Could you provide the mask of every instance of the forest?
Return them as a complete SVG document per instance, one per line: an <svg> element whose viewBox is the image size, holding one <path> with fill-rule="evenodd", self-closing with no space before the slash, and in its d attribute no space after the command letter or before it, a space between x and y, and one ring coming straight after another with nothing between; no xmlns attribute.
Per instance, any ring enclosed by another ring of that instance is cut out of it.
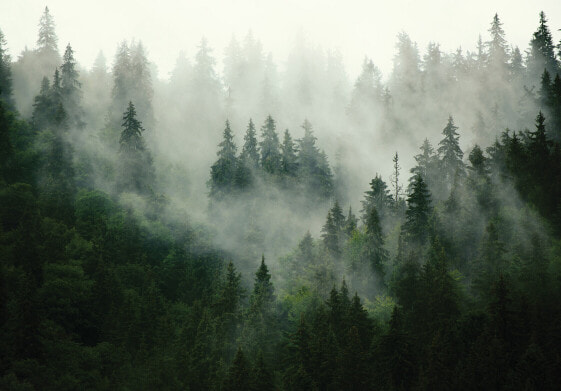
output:
<svg viewBox="0 0 561 391"><path fill-rule="evenodd" d="M387 76L366 56L360 74L351 82L339 52L319 50L304 39L298 41L282 67L250 31L242 41L233 36L220 67L209 42L204 37L191 58L182 52L168 80L160 79L144 45L138 40L120 41L110 67L102 52L90 68L78 64L72 44L59 45L54 15L46 7L40 15L36 46L13 58L8 54L9 37L0 32L0 390L559 390L561 377L561 42L554 42L551 25L544 12L534 16L537 24L526 49L509 45L501 18L495 13L472 50L443 51L435 41L422 50L404 31L397 36L392 72Z"/></svg>

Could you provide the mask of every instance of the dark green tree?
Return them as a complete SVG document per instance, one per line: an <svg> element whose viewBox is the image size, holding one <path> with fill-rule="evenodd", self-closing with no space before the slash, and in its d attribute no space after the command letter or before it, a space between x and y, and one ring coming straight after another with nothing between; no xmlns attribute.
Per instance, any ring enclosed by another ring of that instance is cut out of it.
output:
<svg viewBox="0 0 561 391"><path fill-rule="evenodd" d="M222 389L226 391L230 391L251 390L250 386L251 374L251 369L249 363L245 357L241 348L238 348L238 350L230 368L227 376L224 382Z"/></svg>
<svg viewBox="0 0 561 391"><path fill-rule="evenodd" d="M407 199L408 207L406 214L406 220L403 226L403 229L407 238L420 244L424 244L427 238L429 218L431 211L431 196L426 184L420 175L416 175L412 183L411 192Z"/></svg>
<svg viewBox="0 0 561 391"><path fill-rule="evenodd" d="M377 210L379 216L382 221L387 217L393 204L393 200L389 190L386 184L378 174L376 174L375 178L370 181L370 190L366 191L364 200L361 202L362 206L361 217L364 223L367 221L373 208Z"/></svg>
<svg viewBox="0 0 561 391"><path fill-rule="evenodd" d="M146 147L142 134L144 130L141 122L136 117L137 115L135 105L130 100L127 110L123 113L122 122L122 129L119 141L120 162L121 166L117 181L118 187L121 190L138 192L142 194L150 191L153 183L153 174L152 159L149 152Z"/></svg>
<svg viewBox="0 0 561 391"><path fill-rule="evenodd" d="M456 175L462 176L465 172L465 168L462 160L463 158L463 153L459 145L459 136L457 132L458 127L455 126L452 116L450 116L447 124L442 133L444 137L439 143L439 146L437 151L440 159L440 165L441 174L444 180L444 184L449 191Z"/></svg>
<svg viewBox="0 0 561 391"><path fill-rule="evenodd" d="M291 177L296 176L298 167L297 161L297 157L296 153L295 144L287 128L284 134L283 142L281 146L281 173Z"/></svg>
<svg viewBox="0 0 561 391"><path fill-rule="evenodd" d="M262 256L262 261L256 273L253 290L250 299L251 312L261 312L269 310L275 299L273 285L271 281L271 276L267 267L264 256Z"/></svg>
<svg viewBox="0 0 561 391"><path fill-rule="evenodd" d="M261 158L261 164L264 171L270 174L278 174L281 170L281 160L280 145L276 131L276 125L274 119L269 115L266 119L264 124L261 129L262 135L262 141L260 142Z"/></svg>
<svg viewBox="0 0 561 391"><path fill-rule="evenodd" d="M417 164L409 172L414 175L410 178L409 191L413 181L416 175L420 175L427 184L428 186L432 186L436 181L436 174L438 166L438 158L435 154L434 149L428 139L425 139L423 143L420 148L421 152L420 154L413 156Z"/></svg>
<svg viewBox="0 0 561 391"><path fill-rule="evenodd" d="M68 116L69 126L72 127L82 128L84 124L82 120L83 116L83 110L81 106L81 101L82 95L81 88L81 84L78 79L79 74L76 68L76 63L71 46L68 43L63 58L63 63L60 68L61 70L61 92L63 105Z"/></svg>
<svg viewBox="0 0 561 391"><path fill-rule="evenodd" d="M252 120L250 119L244 139L244 143L241 154L241 159L245 160L252 169L257 169L259 166L259 151L255 127Z"/></svg>
<svg viewBox="0 0 561 391"><path fill-rule="evenodd" d="M530 50L527 59L527 69L529 74L530 80L537 80L545 68L551 76L558 72L558 65L554 51L554 46L551 33L547 24L547 20L544 11L540 12L540 17L538 29L534 33L532 39L530 42Z"/></svg>
<svg viewBox="0 0 561 391"><path fill-rule="evenodd" d="M211 166L210 193L213 197L224 195L233 190L236 171L238 160L236 156L237 148L233 140L233 135L230 126L229 121L226 121L225 128L223 132L223 139L219 145L220 149L217 153L219 159Z"/></svg>
<svg viewBox="0 0 561 391"><path fill-rule="evenodd" d="M8 108L13 107L12 85L11 58L7 51L7 43L4 34L0 29L0 99L4 101L7 105Z"/></svg>
<svg viewBox="0 0 561 391"><path fill-rule="evenodd" d="M301 182L311 194L315 194L321 198L325 199L331 196L333 192L333 175L326 156L324 152L319 150L316 144L316 138L313 133L311 123L306 119L301 127L304 129L304 137L299 140L298 159L298 177Z"/></svg>
<svg viewBox="0 0 561 391"><path fill-rule="evenodd" d="M369 215L365 223L366 227L366 238L364 250L364 256L374 272L375 272L380 282L384 282L385 271L386 265L389 257L388 252L384 247L384 239L379 216L375 207L370 210Z"/></svg>

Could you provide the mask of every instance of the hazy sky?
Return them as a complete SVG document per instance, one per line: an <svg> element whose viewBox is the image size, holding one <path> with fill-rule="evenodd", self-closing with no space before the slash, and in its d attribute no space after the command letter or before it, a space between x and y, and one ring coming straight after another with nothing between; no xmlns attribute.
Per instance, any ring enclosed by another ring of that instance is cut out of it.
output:
<svg viewBox="0 0 561 391"><path fill-rule="evenodd" d="M133 38L140 39L148 50L150 60L157 63L160 77L166 78L173 67L179 52L183 50L191 58L203 34L209 40L220 65L224 48L233 34L242 39L250 29L261 40L266 51L271 51L276 62L282 66L295 39L297 31L303 31L308 40L324 49L337 49L343 54L349 75L354 79L366 54L387 74L390 69L397 33L402 30L408 33L423 51L429 41L438 41L444 51L452 51L460 45L465 49L472 50L480 32L485 40L491 19L496 11L503 22L507 40L525 50L538 22L539 10L545 10L556 44L561 37L561 0L486 1L418 0L367 1L349 0L175 0L141 1L137 0L89 1L53 0L48 2L33 0L1 0L0 5L0 26L6 37L11 54L15 59L25 46L34 49L37 36L37 25L44 8L48 6L55 19L61 53L66 44L70 42L81 65L90 68L99 50L103 50L110 64L119 41Z"/></svg>

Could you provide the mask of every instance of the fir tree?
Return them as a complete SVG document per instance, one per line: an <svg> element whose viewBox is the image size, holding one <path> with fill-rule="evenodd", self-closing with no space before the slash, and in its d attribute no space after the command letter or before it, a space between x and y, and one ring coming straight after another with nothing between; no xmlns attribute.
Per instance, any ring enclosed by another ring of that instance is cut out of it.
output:
<svg viewBox="0 0 561 391"><path fill-rule="evenodd" d="M55 53L58 57L58 39L56 35L54 19L50 14L48 7L45 7L45 9L39 23L39 35L37 41L38 51L41 53L50 54Z"/></svg>
<svg viewBox="0 0 561 391"><path fill-rule="evenodd" d="M492 39L487 43L488 51L488 62L493 72L499 72L500 77L506 77L507 66L508 64L509 56L507 43L505 37L505 33L502 27L502 23L497 14L495 14L489 30Z"/></svg>
<svg viewBox="0 0 561 391"><path fill-rule="evenodd" d="M449 189L457 173L460 177L464 174L463 153L459 145L459 134L456 132L458 128L454 124L453 118L450 116L447 124L442 133L444 137L439 143L439 146L437 151L440 159L440 164L441 174L444 178L444 182Z"/></svg>
<svg viewBox="0 0 561 391"><path fill-rule="evenodd" d="M530 52L528 53L527 64L529 75L532 80L536 80L542 73L545 68L551 76L558 71L558 64L554 52L554 46L551 33L547 24L547 20L543 10L540 14L540 19L538 29L534 32L532 40L530 42Z"/></svg>
<svg viewBox="0 0 561 391"><path fill-rule="evenodd" d="M410 178L409 190L416 175L420 175L423 179L428 185L432 186L435 180L435 172L437 168L438 159L435 154L434 149L428 139L425 139L423 143L420 148L421 152L420 154L413 156L417 164L409 172L414 175Z"/></svg>
<svg viewBox="0 0 561 391"><path fill-rule="evenodd" d="M252 120L250 119L244 139L244 144L242 148L241 157L252 169L257 169L259 166L259 153L255 127Z"/></svg>
<svg viewBox="0 0 561 391"><path fill-rule="evenodd" d="M227 376L224 382L222 389L226 391L233 391L250 390L251 369L247 360L241 348L238 348L238 350L230 368Z"/></svg>
<svg viewBox="0 0 561 391"><path fill-rule="evenodd" d="M322 228L322 237L324 245L330 255L336 258L339 257L341 252L339 244L339 231L335 223L332 214L331 210L327 213L326 222Z"/></svg>
<svg viewBox="0 0 561 391"><path fill-rule="evenodd" d="M381 282L384 280L386 263L389 257L387 251L384 247L384 240L379 216L375 207L370 210L366 223L366 241L364 249L366 259Z"/></svg>
<svg viewBox="0 0 561 391"><path fill-rule="evenodd" d="M218 159L211 167L210 190L211 197L225 194L232 190L235 182L236 169L238 164L236 154L237 148L233 140L233 136L228 119L227 119L223 135L223 140L219 145L220 149L217 153Z"/></svg>
<svg viewBox="0 0 561 391"><path fill-rule="evenodd" d="M393 200L388 189L386 184L378 174L376 174L375 178L370 181L370 189L365 194L365 199L361 201L362 205L361 217L364 222L368 220L372 207L376 209L381 220L383 221L388 214L393 203Z"/></svg>
<svg viewBox="0 0 561 391"><path fill-rule="evenodd" d="M281 146L281 173L291 177L296 176L298 167L297 162L297 157L295 148L295 144L289 132L286 128L284 135L283 142Z"/></svg>
<svg viewBox="0 0 561 391"><path fill-rule="evenodd" d="M273 285L271 281L271 277L263 254L261 263L255 275L254 285L250 300L250 308L253 313L267 311L272 304L275 298Z"/></svg>
<svg viewBox="0 0 561 391"><path fill-rule="evenodd" d="M69 125L72 127L76 127L80 128L84 125L82 121L83 115L81 105L81 99L82 95L81 90L81 84L78 80L79 75L76 69L76 63L71 46L68 43L63 58L63 63L61 67L61 87L62 101L69 118Z"/></svg>
<svg viewBox="0 0 561 391"><path fill-rule="evenodd" d="M276 132L276 125L274 119L269 115L261 129L262 135L262 141L260 142L261 158L261 164L265 172L272 174L278 174L281 169L281 161L280 146L277 133Z"/></svg>
<svg viewBox="0 0 561 391"><path fill-rule="evenodd" d="M431 209L430 193L423 179L420 175L416 175L412 183L411 192L407 199L408 207L406 214L406 221L404 224L403 228L407 235L415 242L422 244L426 241L427 235L429 216Z"/></svg>
<svg viewBox="0 0 561 391"><path fill-rule="evenodd" d="M315 194L321 198L327 198L331 196L333 192L333 177L332 172L324 152L319 150L316 144L316 138L313 133L311 123L306 119L301 127L304 129L304 137L299 140L298 161L298 176L301 182L306 185L309 192Z"/></svg>
<svg viewBox="0 0 561 391"><path fill-rule="evenodd" d="M7 52L7 43L4 35L0 29L0 100L2 100L6 103L8 108L13 107L12 88L11 56Z"/></svg>
<svg viewBox="0 0 561 391"><path fill-rule="evenodd" d="M151 156L145 145L142 135L144 129L141 122L136 117L137 113L133 103L129 102L128 108L123 114L121 135L119 140L120 148L120 174L118 178L118 185L121 190L138 192L142 194L151 191L153 183L154 175Z"/></svg>

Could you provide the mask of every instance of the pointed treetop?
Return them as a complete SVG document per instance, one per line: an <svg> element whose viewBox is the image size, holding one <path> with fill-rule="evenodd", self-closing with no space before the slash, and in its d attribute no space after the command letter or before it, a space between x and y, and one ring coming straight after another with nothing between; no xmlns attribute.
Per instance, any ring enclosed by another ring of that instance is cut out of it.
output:
<svg viewBox="0 0 561 391"><path fill-rule="evenodd" d="M58 52L58 39L56 35L55 28L54 18L50 15L48 7L45 7L44 13L41 17L39 24L39 35L37 41L39 51L47 51Z"/></svg>

